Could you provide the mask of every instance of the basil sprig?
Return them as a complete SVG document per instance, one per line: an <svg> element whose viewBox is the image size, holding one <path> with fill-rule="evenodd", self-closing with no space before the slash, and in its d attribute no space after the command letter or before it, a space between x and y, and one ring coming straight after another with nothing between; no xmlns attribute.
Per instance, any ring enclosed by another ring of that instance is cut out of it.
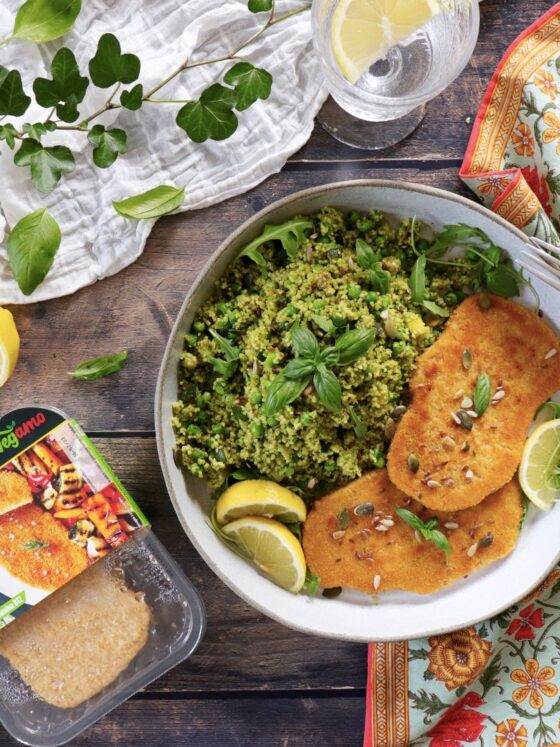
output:
<svg viewBox="0 0 560 747"><path fill-rule="evenodd" d="M449 317L449 311L428 299L426 285L426 268L427 260L425 255L419 256L414 265L409 280L409 285L412 295L412 299L414 303L424 307L428 311L436 316L445 317Z"/></svg>
<svg viewBox="0 0 560 747"><path fill-rule="evenodd" d="M490 376L485 372L479 375L479 376L475 385L473 397L475 411L479 417L486 411L490 403L492 395L492 384Z"/></svg>
<svg viewBox="0 0 560 747"><path fill-rule="evenodd" d="M209 332L216 341L224 355L224 359L213 357L208 359L215 371L225 379L231 378L237 369L239 362L239 357L240 349L232 345L229 341L214 330L210 329Z"/></svg>
<svg viewBox="0 0 560 747"><path fill-rule="evenodd" d="M263 409L266 416L272 416L297 399L308 386L312 385L323 405L332 412L337 413L342 410L342 391L340 383L333 371L333 367L347 365L362 357L369 349L373 343L376 333L374 329L359 329L349 330L336 340L335 345L322 348L313 332L307 328L298 326L291 331L292 347L297 357L289 362L272 382L268 390Z"/></svg>
<svg viewBox="0 0 560 747"><path fill-rule="evenodd" d="M372 290L384 294L388 293L389 287L390 273L382 269L381 259L363 239L356 239L356 253L357 261L360 267L367 271L367 276Z"/></svg>
<svg viewBox="0 0 560 747"><path fill-rule="evenodd" d="M412 512L403 508L397 508L396 512L399 517L415 530L427 541L434 543L438 548L444 552L448 561L451 550L448 539L443 532L437 529L440 520L435 517L425 522Z"/></svg>

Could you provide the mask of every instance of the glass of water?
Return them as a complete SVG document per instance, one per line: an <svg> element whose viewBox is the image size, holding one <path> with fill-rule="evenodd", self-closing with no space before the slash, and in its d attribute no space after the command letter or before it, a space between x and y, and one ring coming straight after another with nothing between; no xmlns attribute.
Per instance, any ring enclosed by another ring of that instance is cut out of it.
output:
<svg viewBox="0 0 560 747"><path fill-rule="evenodd" d="M333 50L333 18L341 1L348 7L348 0L313 0L312 15L314 45L321 61L327 87L331 95L318 117L324 128L335 138L348 145L371 150L386 148L399 142L409 135L422 121L426 103L442 92L460 74L471 58L479 33L479 15L478 0L429 0L438 9L427 22L387 49L383 49L382 55L353 81L344 75ZM368 24L354 21L356 29L356 44L362 48L367 44ZM384 0L380 5L387 8L403 5L406 19L406 3L414 4L415 0ZM373 48L381 48L377 38L372 40Z"/></svg>

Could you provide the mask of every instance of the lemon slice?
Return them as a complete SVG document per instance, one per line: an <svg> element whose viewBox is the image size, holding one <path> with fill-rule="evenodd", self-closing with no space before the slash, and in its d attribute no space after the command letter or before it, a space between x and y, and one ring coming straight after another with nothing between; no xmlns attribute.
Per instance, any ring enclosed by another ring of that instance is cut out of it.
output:
<svg viewBox="0 0 560 747"><path fill-rule="evenodd" d="M267 577L286 590L296 593L300 591L305 581L306 571L306 562L302 548L297 539L284 524L269 518L250 516L233 521L222 528L222 532L249 553L253 561Z"/></svg>
<svg viewBox="0 0 560 747"><path fill-rule="evenodd" d="M340 0L335 9L331 24L331 45L334 57L343 74L350 82L355 83L368 69L373 63L383 58L391 47L404 39L424 25L435 15L441 11L439 0Z"/></svg>
<svg viewBox="0 0 560 747"><path fill-rule="evenodd" d="M246 516L263 516L277 519L286 523L292 523L305 521L307 513L305 503L294 493L272 481L262 480L246 480L235 484L226 490L220 497L216 505L216 516L218 523L224 524Z"/></svg>
<svg viewBox="0 0 560 747"><path fill-rule="evenodd" d="M532 433L526 443L519 471L519 476L521 487L531 502L538 506L541 510L548 511L553 507L554 503L560 500L560 419L555 419L542 424Z"/></svg>
<svg viewBox="0 0 560 747"><path fill-rule="evenodd" d="M20 339L12 314L6 309L0 308L0 387L4 385L13 373L18 359L19 353Z"/></svg>

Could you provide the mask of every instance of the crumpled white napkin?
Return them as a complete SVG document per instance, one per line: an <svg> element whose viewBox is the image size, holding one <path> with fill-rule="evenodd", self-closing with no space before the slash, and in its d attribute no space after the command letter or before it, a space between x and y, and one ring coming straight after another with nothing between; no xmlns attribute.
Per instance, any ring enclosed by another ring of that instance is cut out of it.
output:
<svg viewBox="0 0 560 747"><path fill-rule="evenodd" d="M310 12L305 12L273 27L242 54L254 64L266 68L274 78L271 97L239 114L239 128L228 141L194 144L174 122L180 105L145 104L139 112L120 110L106 113L96 121L121 127L127 131L129 151L107 170L92 166L91 149L83 133L48 133L43 144L67 144L76 156L76 171L64 176L50 195L38 194L31 182L28 168L16 167L6 143L0 143L0 243L7 226L13 226L22 216L46 206L60 224L63 240L50 273L30 298L21 294L7 263L6 241L0 244L0 303L26 303L62 296L123 269L140 256L154 222L126 220L113 210L112 202L164 183L187 188L183 210L205 207L248 190L281 168L289 156L302 146L311 134L314 118L326 95L319 66L311 44ZM111 32L118 37L123 51L138 54L142 64L140 79L146 91L189 57L193 60L224 55L250 36L267 20L267 13L251 14L245 0L87 0L71 33L56 42L40 46L16 39L0 49L0 64L20 69L28 92L36 76L50 77L50 62L60 45L74 50L82 75L102 33ZM192 99L234 63L224 63L186 71L157 94L159 98ZM0 37L8 34L21 0L4 0L0 5ZM90 87L80 110L84 115L102 105L111 91ZM276 13L278 17L304 4L304 0L276 0ZM43 121L48 111L32 104L20 122Z"/></svg>

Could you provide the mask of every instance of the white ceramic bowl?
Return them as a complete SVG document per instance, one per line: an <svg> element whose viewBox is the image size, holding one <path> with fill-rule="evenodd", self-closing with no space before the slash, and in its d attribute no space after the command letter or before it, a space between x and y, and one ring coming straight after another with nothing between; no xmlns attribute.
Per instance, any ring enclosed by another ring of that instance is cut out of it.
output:
<svg viewBox="0 0 560 747"><path fill-rule="evenodd" d="M373 604L368 596L345 590L335 601L290 594L259 575L255 569L227 549L214 535L206 520L211 503L205 484L181 471L173 460L174 433L171 426L172 404L177 398L177 373L184 335L189 329L195 312L211 293L214 285L241 248L260 233L265 223L279 223L299 214L311 213L325 206L368 211L375 208L398 217L415 216L437 230L444 225L462 222L481 228L514 258L519 256L525 245L525 236L505 221L477 204L457 195L419 185L377 180L333 183L296 193L275 203L248 220L217 249L188 293L172 333L162 364L156 394L155 417L159 455L166 482L175 510L191 542L219 578L244 600L268 616L290 627L309 633L354 641L401 640L428 636L463 627L493 616L521 599L547 575L560 556L560 507L545 515L532 509L515 551L508 557L438 593L424 596L401 592L391 592L380 595L378 604ZM558 294L536 281L546 319L558 330L560 323L560 308Z"/></svg>

